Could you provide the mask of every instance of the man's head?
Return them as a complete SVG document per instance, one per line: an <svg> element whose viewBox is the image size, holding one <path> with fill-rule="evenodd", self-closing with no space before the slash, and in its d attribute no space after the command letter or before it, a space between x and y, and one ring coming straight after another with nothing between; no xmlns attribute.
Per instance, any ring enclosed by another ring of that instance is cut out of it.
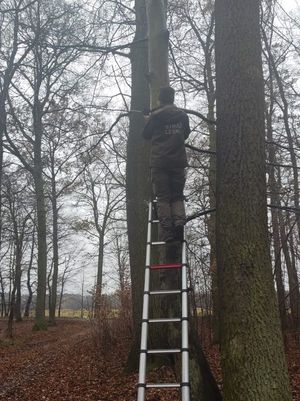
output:
<svg viewBox="0 0 300 401"><path fill-rule="evenodd" d="M162 105L174 104L175 91L172 87L168 86L160 88L159 100Z"/></svg>

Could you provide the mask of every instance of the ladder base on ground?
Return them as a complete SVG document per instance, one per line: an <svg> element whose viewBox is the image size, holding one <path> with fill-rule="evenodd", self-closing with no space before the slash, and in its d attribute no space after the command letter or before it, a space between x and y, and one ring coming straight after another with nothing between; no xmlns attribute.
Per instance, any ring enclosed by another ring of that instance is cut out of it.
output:
<svg viewBox="0 0 300 401"><path fill-rule="evenodd" d="M189 352L188 329L188 294L187 277L186 244L185 239L181 245L181 263L151 264L151 247L165 245L166 243L162 241L152 241L152 224L160 222L152 217L153 205L151 201L149 204L146 256L145 282L144 287L143 307L140 354L139 375L138 392L137 401L145 401L145 393L147 389L159 389L163 390L174 389L181 389L181 401L190 401L189 370ZM171 355L181 354L182 366L181 383L147 383L146 379L147 355ZM167 323L181 323L181 348L163 349L148 349L148 333L150 324L164 324ZM149 318L149 304L150 296L173 295L181 295L182 307L181 317L167 318ZM181 289L167 290L160 290L158 289L150 291L150 283L151 271L160 270L175 270L181 269Z"/></svg>

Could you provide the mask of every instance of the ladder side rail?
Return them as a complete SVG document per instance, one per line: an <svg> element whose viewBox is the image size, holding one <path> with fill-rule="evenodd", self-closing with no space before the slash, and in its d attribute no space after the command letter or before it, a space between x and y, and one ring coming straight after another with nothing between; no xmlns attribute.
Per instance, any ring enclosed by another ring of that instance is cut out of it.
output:
<svg viewBox="0 0 300 401"><path fill-rule="evenodd" d="M182 401L190 401L189 373L189 345L188 314L188 295L187 272L187 267L186 246L185 235L184 240L182 244L182 387L181 391L182 395Z"/></svg>
<svg viewBox="0 0 300 401"><path fill-rule="evenodd" d="M145 266L146 264L145 273L144 286L143 307L142 320L140 357L139 368L139 381L138 394L137 401L145 401L146 377L147 352L148 330L149 307L150 285L150 273L151 251L151 236L152 228L151 224L152 218L152 202L149 202L148 221L147 234L146 257Z"/></svg>

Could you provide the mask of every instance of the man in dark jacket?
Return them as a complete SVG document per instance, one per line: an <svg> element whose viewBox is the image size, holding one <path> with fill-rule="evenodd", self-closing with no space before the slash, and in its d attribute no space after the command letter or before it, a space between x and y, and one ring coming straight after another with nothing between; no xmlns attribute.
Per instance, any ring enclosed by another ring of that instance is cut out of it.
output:
<svg viewBox="0 0 300 401"><path fill-rule="evenodd" d="M160 90L159 100L160 102L160 107L152 112L146 123L143 133L144 138L151 141L151 157L150 162L152 178L155 192L158 202L158 216L160 223L160 240L168 242L175 240L183 240L183 228L186 219L184 205L184 197L183 193L185 181L185 167L187 167L187 160L184 141L188 138L190 131L188 115L174 105L174 98L175 92L173 88L169 87L165 87Z"/></svg>

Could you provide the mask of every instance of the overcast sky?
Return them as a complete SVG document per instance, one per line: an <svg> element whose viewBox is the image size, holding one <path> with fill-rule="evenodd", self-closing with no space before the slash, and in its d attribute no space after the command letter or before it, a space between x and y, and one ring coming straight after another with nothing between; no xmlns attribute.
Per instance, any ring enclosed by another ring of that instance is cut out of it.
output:
<svg viewBox="0 0 300 401"><path fill-rule="evenodd" d="M282 6L283 7L287 10L291 10L297 8L299 8L299 4L300 4L298 0L281 0L280 3Z"/></svg>

